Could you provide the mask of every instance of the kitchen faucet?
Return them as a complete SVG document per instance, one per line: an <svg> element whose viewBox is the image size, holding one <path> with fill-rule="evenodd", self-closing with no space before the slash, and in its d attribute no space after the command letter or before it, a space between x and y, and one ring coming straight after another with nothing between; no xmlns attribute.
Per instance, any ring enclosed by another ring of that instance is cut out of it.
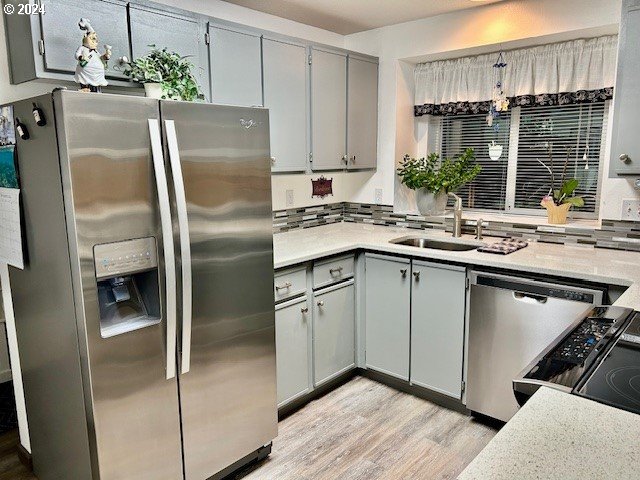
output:
<svg viewBox="0 0 640 480"><path fill-rule="evenodd" d="M453 221L454 219L453 226L453 237L461 237L462 215L462 200L459 196L452 192L450 192L447 194L455 198L454 212Z"/></svg>

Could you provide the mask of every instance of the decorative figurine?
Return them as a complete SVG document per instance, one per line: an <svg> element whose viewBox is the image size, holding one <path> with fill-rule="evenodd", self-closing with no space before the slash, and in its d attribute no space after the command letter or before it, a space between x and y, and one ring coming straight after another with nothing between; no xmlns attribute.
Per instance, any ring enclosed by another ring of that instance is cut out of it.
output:
<svg viewBox="0 0 640 480"><path fill-rule="evenodd" d="M105 70L107 63L111 56L113 48L109 45L104 45L105 51L101 56L97 50L98 46L98 38L88 19L81 18L78 24L79 28L85 32L81 46L76 50L75 57L78 62L74 79L81 87L80 91L89 92L101 92L101 87L109 85L105 78Z"/></svg>

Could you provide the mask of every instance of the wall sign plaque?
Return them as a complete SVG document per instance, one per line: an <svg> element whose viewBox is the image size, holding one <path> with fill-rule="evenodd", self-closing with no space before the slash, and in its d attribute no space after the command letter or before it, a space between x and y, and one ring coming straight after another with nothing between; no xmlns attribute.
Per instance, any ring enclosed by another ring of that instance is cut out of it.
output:
<svg viewBox="0 0 640 480"><path fill-rule="evenodd" d="M312 185L312 197L324 198L329 195L333 195L332 187L332 183L333 179L328 179L322 176L315 180L311 179Z"/></svg>

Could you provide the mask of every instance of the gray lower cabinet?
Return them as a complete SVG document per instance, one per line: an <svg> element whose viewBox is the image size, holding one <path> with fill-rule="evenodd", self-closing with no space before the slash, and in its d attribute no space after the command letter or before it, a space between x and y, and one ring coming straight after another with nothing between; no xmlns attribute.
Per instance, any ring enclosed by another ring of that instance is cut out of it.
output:
<svg viewBox="0 0 640 480"><path fill-rule="evenodd" d="M263 106L261 55L261 40L260 36L209 25L209 57L211 81L212 103L246 106Z"/></svg>
<svg viewBox="0 0 640 480"><path fill-rule="evenodd" d="M624 0L622 4L621 27L620 25L618 60L616 83L614 90L614 104L611 154L610 175L640 174L640 138L637 133L640 126L640 89L638 81L640 74L640 55L638 55L638 39L640 35L640 0Z"/></svg>
<svg viewBox="0 0 640 480"><path fill-rule="evenodd" d="M320 385L355 367L355 295L354 280L346 282L314 292L313 309L313 348L314 370L314 386Z"/></svg>
<svg viewBox="0 0 640 480"><path fill-rule="evenodd" d="M264 106L269 109L271 154L272 158L272 172L306 171L308 163L307 131L308 123L307 71L307 47L264 38L263 43Z"/></svg>
<svg viewBox="0 0 640 480"><path fill-rule="evenodd" d="M310 379L310 352L309 348L311 315L309 311L307 296L286 302L276 306L276 337L277 381L277 397L278 407L282 407L297 398L309 392L312 386Z"/></svg>
<svg viewBox="0 0 640 480"><path fill-rule="evenodd" d="M347 144L348 170L375 168L377 163L378 76L378 64L371 61L358 58L350 55L348 59L348 105Z"/></svg>
<svg viewBox="0 0 640 480"><path fill-rule="evenodd" d="M413 260L412 272L411 323L411 370L410 379L412 383L460 400L462 393L462 384L466 287L466 272L464 267L432 264Z"/></svg>
<svg viewBox="0 0 640 480"><path fill-rule="evenodd" d="M162 9L135 4L130 4L129 10L132 56L137 58L146 54L154 48L166 48L170 51L174 51L182 56L188 56L190 61L195 67L195 75L200 85L202 91L208 98L209 90L209 80L203 27L197 17L171 10L163 6Z"/></svg>
<svg viewBox="0 0 640 480"><path fill-rule="evenodd" d="M386 257L374 254L366 254L365 265L365 307L366 367L404 380L409 380L410 340L410 302L411 288L410 273L411 267L409 259L392 257Z"/></svg>
<svg viewBox="0 0 640 480"><path fill-rule="evenodd" d="M346 152L347 76L347 58L344 54L324 51L313 48L311 52L311 94L312 170L345 169L347 160Z"/></svg>

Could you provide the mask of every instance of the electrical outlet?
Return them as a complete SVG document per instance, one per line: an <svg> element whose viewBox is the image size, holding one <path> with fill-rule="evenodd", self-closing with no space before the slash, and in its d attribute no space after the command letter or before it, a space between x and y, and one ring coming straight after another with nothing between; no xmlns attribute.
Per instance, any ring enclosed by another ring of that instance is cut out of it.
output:
<svg viewBox="0 0 640 480"><path fill-rule="evenodd" d="M383 190L380 188L376 188L375 191L375 204L382 204L383 194Z"/></svg>
<svg viewBox="0 0 640 480"><path fill-rule="evenodd" d="M294 204L294 191L292 190L286 190L286 206L289 207L293 206Z"/></svg>
<svg viewBox="0 0 640 480"><path fill-rule="evenodd" d="M623 200L622 211L622 220L640 221L640 200L626 199L628 200Z"/></svg>

